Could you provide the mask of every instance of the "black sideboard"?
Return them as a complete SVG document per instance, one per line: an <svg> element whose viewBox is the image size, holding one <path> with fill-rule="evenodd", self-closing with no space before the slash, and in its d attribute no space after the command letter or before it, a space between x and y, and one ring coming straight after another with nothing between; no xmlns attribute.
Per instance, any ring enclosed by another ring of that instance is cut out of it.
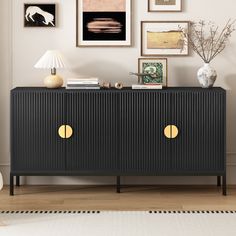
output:
<svg viewBox="0 0 236 236"><path fill-rule="evenodd" d="M117 192L120 192L120 176L217 176L217 183L221 186L221 177L223 181L223 194L226 195L226 91L220 88L205 89L197 88L168 88L161 90L132 90L128 88L121 90L75 90L35 88L16 88L11 91L11 157L10 194L14 195L14 177L16 177L16 185L20 186L20 176L117 176Z"/></svg>

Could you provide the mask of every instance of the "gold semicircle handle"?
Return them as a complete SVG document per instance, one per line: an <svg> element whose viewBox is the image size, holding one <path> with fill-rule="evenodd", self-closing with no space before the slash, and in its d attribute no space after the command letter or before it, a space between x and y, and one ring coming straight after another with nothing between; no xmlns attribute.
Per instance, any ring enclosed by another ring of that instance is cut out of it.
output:
<svg viewBox="0 0 236 236"><path fill-rule="evenodd" d="M71 126L69 125L61 125L58 130L58 134L61 138L66 139L70 138L73 134L73 130Z"/></svg>
<svg viewBox="0 0 236 236"><path fill-rule="evenodd" d="M71 126L70 125L66 125L66 138L68 138L72 137L73 133L73 130Z"/></svg>
<svg viewBox="0 0 236 236"><path fill-rule="evenodd" d="M178 135L179 133L178 127L174 125L172 125L172 134L171 135L174 140Z"/></svg>
<svg viewBox="0 0 236 236"><path fill-rule="evenodd" d="M167 125L169 126L166 126L164 130L164 134L166 138L171 139L172 138L171 133L171 125Z"/></svg>

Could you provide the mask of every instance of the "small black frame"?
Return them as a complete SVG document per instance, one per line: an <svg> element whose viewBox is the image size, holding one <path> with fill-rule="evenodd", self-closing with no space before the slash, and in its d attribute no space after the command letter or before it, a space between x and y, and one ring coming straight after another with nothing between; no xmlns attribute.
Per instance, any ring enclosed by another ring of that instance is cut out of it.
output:
<svg viewBox="0 0 236 236"><path fill-rule="evenodd" d="M26 3L28 4L24 4L24 27L56 27L56 4L33 4Z"/></svg>

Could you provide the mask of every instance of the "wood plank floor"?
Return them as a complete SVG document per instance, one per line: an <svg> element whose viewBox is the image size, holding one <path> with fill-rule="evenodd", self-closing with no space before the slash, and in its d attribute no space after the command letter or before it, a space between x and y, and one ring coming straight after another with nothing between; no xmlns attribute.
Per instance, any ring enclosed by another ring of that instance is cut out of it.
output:
<svg viewBox="0 0 236 236"><path fill-rule="evenodd" d="M15 196L9 196L9 188L5 187L0 193L0 210L132 210L205 210L236 210L236 187L232 186L228 188L228 196L222 196L220 187L211 186L136 186L122 187L122 194L116 194L114 186L23 186L15 188Z"/></svg>

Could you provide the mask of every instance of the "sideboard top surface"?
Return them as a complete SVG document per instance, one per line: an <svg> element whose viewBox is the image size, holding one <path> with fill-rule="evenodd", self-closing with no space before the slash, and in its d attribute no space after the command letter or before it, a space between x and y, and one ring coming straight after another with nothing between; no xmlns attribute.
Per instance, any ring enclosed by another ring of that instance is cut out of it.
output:
<svg viewBox="0 0 236 236"><path fill-rule="evenodd" d="M109 89L105 89L101 88L100 90L86 89L67 89L63 88L55 89L50 89L43 87L17 87L13 89L10 91L19 92L63 92L72 93L77 92L75 93L84 92L120 92L118 93L127 92L175 92L207 92L205 93L214 92L225 92L226 90L220 87L215 87L207 89L206 89L199 87L170 87L164 88L161 90L134 90L130 87L126 87L120 90L113 88Z"/></svg>

